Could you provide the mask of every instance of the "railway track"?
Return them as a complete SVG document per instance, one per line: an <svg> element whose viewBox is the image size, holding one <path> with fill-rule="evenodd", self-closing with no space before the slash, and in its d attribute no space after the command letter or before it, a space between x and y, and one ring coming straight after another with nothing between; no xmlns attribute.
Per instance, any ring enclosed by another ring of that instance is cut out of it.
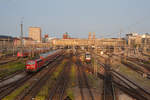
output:
<svg viewBox="0 0 150 100"><path fill-rule="evenodd" d="M132 61L137 64L141 66L142 66L149 71L150 71L150 67L149 66L150 62L142 60L143 59L134 59L128 58L128 60Z"/></svg>
<svg viewBox="0 0 150 100"><path fill-rule="evenodd" d="M24 61L28 59L29 58L17 58L16 56L8 59L0 59L4 61L0 62L0 65L4 65L10 62L16 62L14 61L18 62L16 61L20 62L18 61Z"/></svg>
<svg viewBox="0 0 150 100"><path fill-rule="evenodd" d="M139 74L144 77L148 77L146 78L150 79L150 68L148 64L150 64L148 61L142 59L129 57L126 57L126 60L121 60L121 63L126 66L133 70ZM124 59L124 57L121 57L121 59ZM120 56L116 55L114 55L118 57Z"/></svg>
<svg viewBox="0 0 150 100"><path fill-rule="evenodd" d="M150 60L150 55L143 53L142 54L142 55L149 57Z"/></svg>
<svg viewBox="0 0 150 100"><path fill-rule="evenodd" d="M114 86L112 80L112 76L110 72L110 70L107 66L105 69L106 69L104 76L103 87L103 93L102 100L116 100L116 94L115 96Z"/></svg>
<svg viewBox="0 0 150 100"><path fill-rule="evenodd" d="M141 75L144 76L142 75L146 75L147 78L150 79L150 67L147 65L146 65L139 61L134 59L129 59L128 57L128 60L138 65L139 67L136 66L130 63L129 63L122 61L121 63L125 65L131 69L135 71Z"/></svg>
<svg viewBox="0 0 150 100"><path fill-rule="evenodd" d="M6 76L6 75L0 77L0 84L4 81L8 80L24 72L24 69L20 70L18 70L14 72L13 72L9 75ZM16 59L13 61L19 61L17 62L28 60L26 59L20 59L22 58L16 60ZM11 62L11 61L10 60L10 62ZM6 62L6 64L7 64L7 63Z"/></svg>
<svg viewBox="0 0 150 100"><path fill-rule="evenodd" d="M18 54L17 53L17 52L12 53L14 54L4 54L3 56L3 53L0 57L0 61L2 58L6 58L11 57Z"/></svg>
<svg viewBox="0 0 150 100"><path fill-rule="evenodd" d="M27 57L23 58L19 58L16 56L12 56L14 55L10 56L8 57L10 58L5 59L7 58L1 58L0 61L0 65L4 65L10 62L20 61L21 60L25 60L29 58Z"/></svg>
<svg viewBox="0 0 150 100"><path fill-rule="evenodd" d="M14 72L11 74L6 76L6 75L2 77L0 77L0 83L6 80L10 79L19 74L24 72L24 70L19 70L15 72ZM18 58L12 61L19 61L17 62L24 61L25 61L29 58ZM7 64L8 62L12 62L10 61L7 62L7 60L5 64Z"/></svg>
<svg viewBox="0 0 150 100"><path fill-rule="evenodd" d="M16 89L23 85L25 85L23 84L34 76L37 76L35 75L39 73L32 73L33 74L28 74L24 77L20 79L9 84L5 85L2 87L0 87L0 100L11 93L12 92ZM42 71L47 69L46 68L46 66L43 70L40 71L38 72L40 73L44 72ZM56 60L56 62L58 61L60 60ZM19 100L21 100L20 98ZM50 64L50 63L49 62L49 64ZM53 65L53 64L52 63L52 65Z"/></svg>
<svg viewBox="0 0 150 100"><path fill-rule="evenodd" d="M0 62L0 65L2 65L6 64L10 62L17 61L19 59L16 57L12 57L12 58L8 60L4 59L0 59L4 61Z"/></svg>
<svg viewBox="0 0 150 100"><path fill-rule="evenodd" d="M37 80L31 80L30 82L30 86L22 91L16 98L16 100L30 100L34 98L35 98L35 97L42 87L52 74L55 70L57 65L62 61L63 57L58 58L56 61L55 61L48 65L47 64L48 67L39 72L37 76L35 76L35 79Z"/></svg>
<svg viewBox="0 0 150 100"><path fill-rule="evenodd" d="M113 80L112 80L115 86L116 87L117 87L124 92L137 100L150 100L149 97L150 99L150 93L148 92L144 89L138 85L134 82L130 80L124 76L114 70L111 70L111 73L113 77Z"/></svg>
<svg viewBox="0 0 150 100"><path fill-rule="evenodd" d="M137 67L136 66L126 62L120 62L123 64L133 70L141 75L143 75L143 73L145 73L141 68Z"/></svg>
<svg viewBox="0 0 150 100"><path fill-rule="evenodd" d="M77 61L76 63L78 71L78 80L80 91L81 96L81 100L86 100L86 96L88 96L84 94L84 91L87 90L89 94L90 98L89 100L94 100L94 97L89 84L88 81L88 79L83 69L83 66L82 66L80 61Z"/></svg>
<svg viewBox="0 0 150 100"><path fill-rule="evenodd" d="M5 81L14 77L15 76L20 74L24 72L24 70L19 70L15 72L10 75L9 75L5 77L1 77L0 80L0 84Z"/></svg>
<svg viewBox="0 0 150 100"><path fill-rule="evenodd" d="M21 78L21 79L6 85L2 87L0 87L0 100L11 93L13 91L24 84L24 82L25 82L33 76L33 74L29 74L27 75L23 78Z"/></svg>
<svg viewBox="0 0 150 100"><path fill-rule="evenodd" d="M141 66L142 66L150 72L150 66L148 64L144 64L143 62L134 61L135 63Z"/></svg>
<svg viewBox="0 0 150 100"><path fill-rule="evenodd" d="M114 87L117 88L118 88L125 93L134 98L137 100L150 100L149 97L150 99L150 93L146 90L131 80L124 76L120 73L114 70L115 69L110 69L111 78L111 82L112 82ZM102 64L105 69L106 71L106 65ZM104 82L106 77L107 76L104 76ZM106 99L104 100L108 100L110 99ZM116 99L112 99L110 100L114 100ZM108 80L110 80L109 77ZM105 83L104 85L106 85Z"/></svg>
<svg viewBox="0 0 150 100"><path fill-rule="evenodd" d="M64 97L65 91L67 87L69 82L69 78L70 68L71 62L68 62L65 66L63 70L58 77L56 81L55 86L53 86L51 90L50 89L49 94L46 100L64 100Z"/></svg>

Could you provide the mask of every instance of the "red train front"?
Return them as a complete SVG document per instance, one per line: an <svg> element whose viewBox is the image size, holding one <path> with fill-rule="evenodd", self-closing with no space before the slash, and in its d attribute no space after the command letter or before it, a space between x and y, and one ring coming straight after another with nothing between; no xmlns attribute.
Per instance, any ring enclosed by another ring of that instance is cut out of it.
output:
<svg viewBox="0 0 150 100"><path fill-rule="evenodd" d="M91 62L91 55L88 51L85 55L85 60L88 64L89 63Z"/></svg>
<svg viewBox="0 0 150 100"><path fill-rule="evenodd" d="M29 71L34 72L37 70L37 61L35 60L30 60L26 62L26 71L31 72Z"/></svg>

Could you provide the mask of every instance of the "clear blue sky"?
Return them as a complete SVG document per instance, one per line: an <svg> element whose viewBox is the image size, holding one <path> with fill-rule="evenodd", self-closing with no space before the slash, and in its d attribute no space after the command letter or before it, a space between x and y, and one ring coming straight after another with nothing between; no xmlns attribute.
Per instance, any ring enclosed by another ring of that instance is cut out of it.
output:
<svg viewBox="0 0 150 100"><path fill-rule="evenodd" d="M20 27L19 25L22 17L24 17L24 32L27 36L28 32L28 27L31 26L37 26L42 28L43 35L45 33L49 33L49 35L57 37L61 37L63 32L70 32L73 37L76 37L87 38L88 34L88 32L96 32L96 37L100 38L101 37L114 37L118 36L118 32L121 30L125 33L129 31L139 32L143 33L148 32L150 32L150 0L0 0L0 35L6 35L4 34L15 36L19 36L20 32Z"/></svg>

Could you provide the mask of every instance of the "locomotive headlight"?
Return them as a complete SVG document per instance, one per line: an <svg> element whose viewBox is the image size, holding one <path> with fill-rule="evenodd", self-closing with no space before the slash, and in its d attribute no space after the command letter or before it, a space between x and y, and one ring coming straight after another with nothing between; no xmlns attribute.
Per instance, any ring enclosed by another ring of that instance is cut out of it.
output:
<svg viewBox="0 0 150 100"><path fill-rule="evenodd" d="M101 53L101 55L105 54L102 52L104 51L99 52Z"/></svg>

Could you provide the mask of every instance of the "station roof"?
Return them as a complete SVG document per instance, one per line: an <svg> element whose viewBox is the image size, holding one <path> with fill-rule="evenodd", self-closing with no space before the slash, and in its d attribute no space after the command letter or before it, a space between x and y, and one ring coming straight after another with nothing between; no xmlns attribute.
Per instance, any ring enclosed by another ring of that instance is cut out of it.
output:
<svg viewBox="0 0 150 100"><path fill-rule="evenodd" d="M4 35L0 35L0 39L9 39L7 38L12 39L13 39L13 37Z"/></svg>

